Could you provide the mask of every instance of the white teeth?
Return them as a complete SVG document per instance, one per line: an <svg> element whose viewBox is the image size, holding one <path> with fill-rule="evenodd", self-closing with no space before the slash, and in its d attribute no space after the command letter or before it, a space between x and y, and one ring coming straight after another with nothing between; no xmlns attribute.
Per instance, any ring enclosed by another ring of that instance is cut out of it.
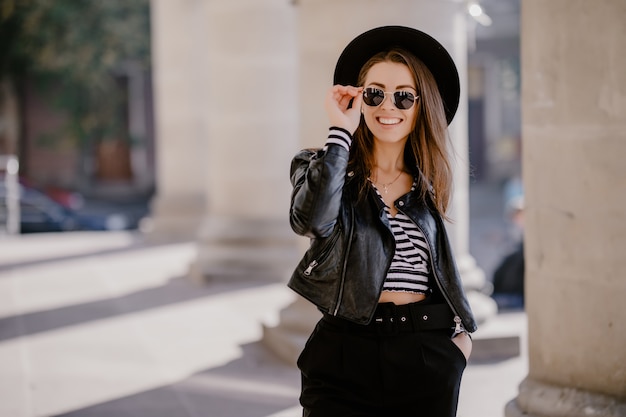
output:
<svg viewBox="0 0 626 417"><path fill-rule="evenodd" d="M380 118L378 119L381 124L390 125L396 124L400 123L401 119L395 118Z"/></svg>

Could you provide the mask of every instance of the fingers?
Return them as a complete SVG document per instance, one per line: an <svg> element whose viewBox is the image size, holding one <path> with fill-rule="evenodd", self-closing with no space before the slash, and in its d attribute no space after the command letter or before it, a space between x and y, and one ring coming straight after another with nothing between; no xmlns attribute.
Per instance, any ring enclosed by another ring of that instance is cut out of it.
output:
<svg viewBox="0 0 626 417"><path fill-rule="evenodd" d="M351 86L336 85L328 90L325 102L325 105L329 120L332 126L342 127L352 133L358 126L360 119L360 112L362 100L362 94L363 88Z"/></svg>
<svg viewBox="0 0 626 417"><path fill-rule="evenodd" d="M352 99L357 97L361 95L363 89L362 87L346 86L340 85L336 85L331 88L331 92L333 99L339 103L349 103Z"/></svg>
<svg viewBox="0 0 626 417"><path fill-rule="evenodd" d="M359 87L335 85L328 91L326 99L326 108L335 107L340 111L343 112L347 111L349 105L352 100L358 100L360 104L362 94L361 93L363 89ZM355 108L354 104L351 108Z"/></svg>
<svg viewBox="0 0 626 417"><path fill-rule="evenodd" d="M358 109L360 111L363 101L363 96L362 91L363 93L363 88L361 87L359 87L359 92L354 98L354 100L352 104L352 108Z"/></svg>

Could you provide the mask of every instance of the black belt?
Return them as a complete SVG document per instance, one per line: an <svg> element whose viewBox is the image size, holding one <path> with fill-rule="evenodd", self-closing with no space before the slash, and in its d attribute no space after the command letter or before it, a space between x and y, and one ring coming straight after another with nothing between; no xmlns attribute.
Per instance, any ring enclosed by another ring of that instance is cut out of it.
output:
<svg viewBox="0 0 626 417"><path fill-rule="evenodd" d="M412 333L421 331L447 329L451 330L455 328L454 315L448 305L444 303L434 304L426 304L423 302L419 302L401 305L396 305L392 303L385 303L379 304L369 325L362 325L337 317L331 315L325 314L322 320L334 327L339 327L345 331L372 333Z"/></svg>

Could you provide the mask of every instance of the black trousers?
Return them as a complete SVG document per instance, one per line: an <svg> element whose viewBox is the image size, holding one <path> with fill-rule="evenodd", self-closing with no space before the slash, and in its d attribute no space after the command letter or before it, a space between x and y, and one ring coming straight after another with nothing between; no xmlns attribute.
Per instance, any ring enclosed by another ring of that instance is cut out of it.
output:
<svg viewBox="0 0 626 417"><path fill-rule="evenodd" d="M451 339L453 325L427 330L415 322L423 318L432 321L442 308L432 310L430 306L423 306L425 313L419 310L419 318L414 314L396 313L396 305L380 305L374 320L370 325L364 326L326 315L317 324L298 360L298 366L301 371L302 385L300 400L304 417L456 417L460 381L467 362L464 355Z"/></svg>

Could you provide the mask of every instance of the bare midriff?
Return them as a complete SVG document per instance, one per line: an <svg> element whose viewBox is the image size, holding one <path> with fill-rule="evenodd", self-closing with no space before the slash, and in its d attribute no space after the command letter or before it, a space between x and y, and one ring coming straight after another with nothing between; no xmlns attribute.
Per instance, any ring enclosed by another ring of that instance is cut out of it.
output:
<svg viewBox="0 0 626 417"><path fill-rule="evenodd" d="M425 299L427 295L418 293L403 292L383 291L379 299L379 303L388 303L390 302L399 305L407 304L421 301Z"/></svg>

